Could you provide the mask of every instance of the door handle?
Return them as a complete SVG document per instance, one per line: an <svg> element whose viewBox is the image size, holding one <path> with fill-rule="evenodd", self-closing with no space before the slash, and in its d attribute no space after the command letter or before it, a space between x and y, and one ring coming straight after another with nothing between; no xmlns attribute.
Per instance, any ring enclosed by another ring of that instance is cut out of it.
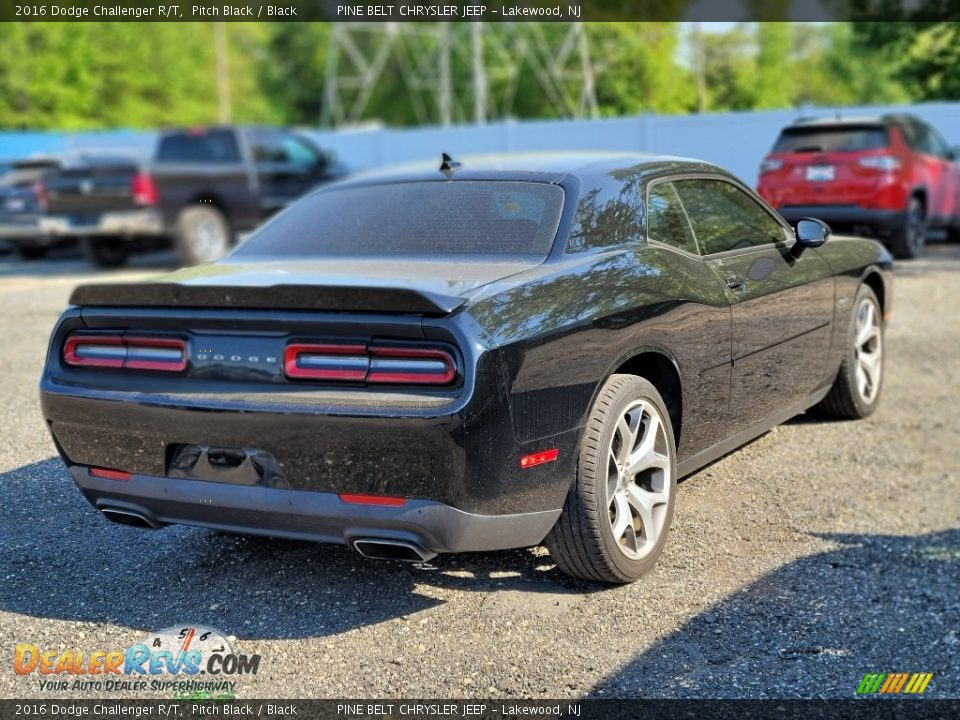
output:
<svg viewBox="0 0 960 720"><path fill-rule="evenodd" d="M726 283L727 287L733 290L741 291L741 292L746 290L746 279L738 275L732 275L726 278Z"/></svg>

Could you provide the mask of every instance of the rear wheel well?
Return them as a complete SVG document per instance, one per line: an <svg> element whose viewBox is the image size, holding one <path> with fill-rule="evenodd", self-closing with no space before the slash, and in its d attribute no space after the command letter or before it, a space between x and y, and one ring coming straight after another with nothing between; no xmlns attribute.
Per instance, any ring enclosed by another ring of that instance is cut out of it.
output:
<svg viewBox="0 0 960 720"><path fill-rule="evenodd" d="M673 362L666 356L657 352L644 352L627 360L614 370L614 374L630 374L644 378L654 386L663 399L669 413L675 441L678 448L680 443L682 420L682 387L679 374Z"/></svg>
<svg viewBox="0 0 960 720"><path fill-rule="evenodd" d="M197 205L207 207L214 207L222 214L230 225L230 219L227 213L225 205L217 194L212 192L201 192L191 198L180 210Z"/></svg>
<svg viewBox="0 0 960 720"><path fill-rule="evenodd" d="M875 272L870 272L863 278L863 283L872 289L880 305L881 312L885 314L887 309L886 305L885 290L883 281L879 274Z"/></svg>
<svg viewBox="0 0 960 720"><path fill-rule="evenodd" d="M927 208L927 194L925 189L921 188L917 188L911 193L911 197L919 199L924 210L924 214L926 214Z"/></svg>

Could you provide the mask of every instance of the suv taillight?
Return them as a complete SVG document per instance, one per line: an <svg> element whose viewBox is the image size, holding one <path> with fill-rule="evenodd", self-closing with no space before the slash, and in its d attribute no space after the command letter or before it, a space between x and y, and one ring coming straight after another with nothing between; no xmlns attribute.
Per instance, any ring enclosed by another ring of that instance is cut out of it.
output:
<svg viewBox="0 0 960 720"><path fill-rule="evenodd" d="M760 165L760 174L778 171L784 167L784 161L776 158L765 158Z"/></svg>
<svg viewBox="0 0 960 720"><path fill-rule="evenodd" d="M457 367L453 354L445 349L434 347L417 347L407 346L292 343L284 349L284 369L286 377L290 379L360 382L376 384L431 385L437 386L450 385L457 378Z"/></svg>
<svg viewBox="0 0 960 720"><path fill-rule="evenodd" d="M133 201L136 205L145 206L153 206L157 204L159 198L155 182L150 174L143 172L138 172L133 176L131 188Z"/></svg>
<svg viewBox="0 0 960 720"><path fill-rule="evenodd" d="M893 172L897 170L901 167L901 163L896 157L888 155L877 155L873 156L865 156L858 159L858 165L864 168L886 172Z"/></svg>
<svg viewBox="0 0 960 720"><path fill-rule="evenodd" d="M45 213L47 206L47 194L46 189L42 181L36 181L33 186L32 189L37 201L40 211Z"/></svg>
<svg viewBox="0 0 960 720"><path fill-rule="evenodd" d="M66 364L78 367L93 367L178 372L184 370L187 365L187 346L184 340L176 338L151 338L120 335L71 335L65 342L63 350L63 359Z"/></svg>

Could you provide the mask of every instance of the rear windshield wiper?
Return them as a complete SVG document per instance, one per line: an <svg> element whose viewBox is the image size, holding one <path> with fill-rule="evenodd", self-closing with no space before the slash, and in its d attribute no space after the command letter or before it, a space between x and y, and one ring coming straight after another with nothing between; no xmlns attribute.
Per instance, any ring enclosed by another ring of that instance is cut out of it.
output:
<svg viewBox="0 0 960 720"><path fill-rule="evenodd" d="M824 150L822 146L818 145L808 145L794 148L793 152L801 153L808 152L823 152Z"/></svg>

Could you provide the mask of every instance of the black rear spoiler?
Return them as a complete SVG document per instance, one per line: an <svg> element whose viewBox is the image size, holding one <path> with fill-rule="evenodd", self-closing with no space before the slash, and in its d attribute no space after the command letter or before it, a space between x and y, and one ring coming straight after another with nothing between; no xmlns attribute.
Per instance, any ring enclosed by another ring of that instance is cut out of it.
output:
<svg viewBox="0 0 960 720"><path fill-rule="evenodd" d="M172 283L137 283L133 284L92 284L77 286L70 298L70 304L78 306L205 308L398 313L412 313L428 315L446 315L466 302L461 297L402 288L301 285L249 286L191 285Z"/></svg>

